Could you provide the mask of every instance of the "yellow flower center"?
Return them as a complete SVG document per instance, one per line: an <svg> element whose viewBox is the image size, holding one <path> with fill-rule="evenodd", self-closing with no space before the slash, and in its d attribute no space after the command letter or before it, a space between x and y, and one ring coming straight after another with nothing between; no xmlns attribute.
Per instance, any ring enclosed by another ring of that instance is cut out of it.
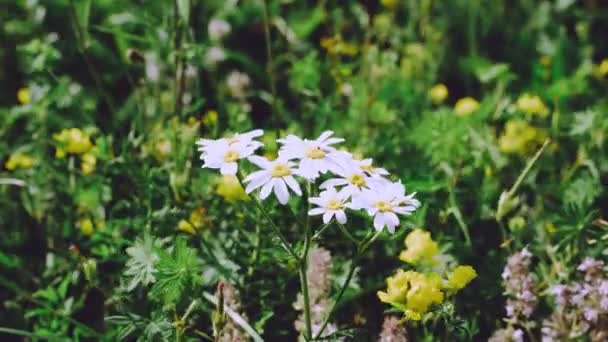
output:
<svg viewBox="0 0 608 342"><path fill-rule="evenodd" d="M385 201L379 201L374 204L374 205L379 211L384 212L392 211L392 205L389 203Z"/></svg>
<svg viewBox="0 0 608 342"><path fill-rule="evenodd" d="M288 166L282 164L278 164L274 166L271 172L271 176L274 177L282 177L287 176L291 174L291 172Z"/></svg>
<svg viewBox="0 0 608 342"><path fill-rule="evenodd" d="M340 201L333 199L327 202L326 208L332 210L337 210L341 208L341 206L342 206Z"/></svg>
<svg viewBox="0 0 608 342"><path fill-rule="evenodd" d="M224 157L224 161L227 162L234 162L238 160L239 159L239 155L238 151L232 150L228 150L230 151L227 151Z"/></svg>
<svg viewBox="0 0 608 342"><path fill-rule="evenodd" d="M362 187L366 185L365 180L363 176L359 174L353 174L355 175L351 175L348 179L350 183L359 187Z"/></svg>
<svg viewBox="0 0 608 342"><path fill-rule="evenodd" d="M315 159L320 159L325 157L325 152L322 150L318 148L310 148L306 151L306 155L308 158Z"/></svg>

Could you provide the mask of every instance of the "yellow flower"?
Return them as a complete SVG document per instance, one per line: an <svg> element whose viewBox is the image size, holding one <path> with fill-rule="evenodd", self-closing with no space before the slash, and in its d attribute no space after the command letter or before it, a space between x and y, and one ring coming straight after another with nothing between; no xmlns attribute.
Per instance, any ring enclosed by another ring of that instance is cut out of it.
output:
<svg viewBox="0 0 608 342"><path fill-rule="evenodd" d="M432 304L438 304L442 303L444 299L444 295L441 291L441 280L439 276L434 273L427 275L413 271L408 271L398 270L396 274L387 279L387 291L378 291L377 295L382 302L390 304L404 311L406 318L413 320L419 320L428 310Z"/></svg>
<svg viewBox="0 0 608 342"><path fill-rule="evenodd" d="M181 219L178 223L178 230L188 233L194 236L198 230L204 228L205 224L205 219L206 209L203 207L198 207L192 211L190 215L188 220Z"/></svg>
<svg viewBox="0 0 608 342"><path fill-rule="evenodd" d="M459 290L467 286L471 281L477 277L477 273L474 268L468 265L460 265L453 270L448 277L447 283L448 287L452 289Z"/></svg>
<svg viewBox="0 0 608 342"><path fill-rule="evenodd" d="M90 218L82 218L78 221L77 225L80 229L81 233L86 236L88 236L92 235L94 231L94 227L93 223Z"/></svg>
<svg viewBox="0 0 608 342"><path fill-rule="evenodd" d="M65 129L60 132L53 135L54 140L58 141L61 145L61 149L68 153L81 154L88 152L93 146L93 145L88 134L77 128L71 128L69 129Z"/></svg>
<svg viewBox="0 0 608 342"><path fill-rule="evenodd" d="M545 226L545 229L549 235L553 235L557 230L555 226L552 222L546 222L544 226Z"/></svg>
<svg viewBox="0 0 608 342"><path fill-rule="evenodd" d="M245 192L237 177L234 175L223 175L219 180L216 189L216 193L224 198L227 202L244 201L249 200L249 196Z"/></svg>
<svg viewBox="0 0 608 342"><path fill-rule="evenodd" d="M391 10L395 10L398 6L399 4L399 0L381 0L381 4L385 7Z"/></svg>
<svg viewBox="0 0 608 342"><path fill-rule="evenodd" d="M602 77L604 77L608 76L608 58L604 58L598 66L597 69L598 74Z"/></svg>
<svg viewBox="0 0 608 342"><path fill-rule="evenodd" d="M26 105L30 103L31 101L31 94L29 90L29 88L25 87L18 89L17 96L18 102L23 105Z"/></svg>
<svg viewBox="0 0 608 342"><path fill-rule="evenodd" d="M179 221L178 226L178 230L194 235L196 234L196 230L192 224L191 224L187 221L183 219Z"/></svg>
<svg viewBox="0 0 608 342"><path fill-rule="evenodd" d="M205 223L205 219L206 209L203 207L198 207L192 211L189 218L189 222L196 228L198 229L202 229L204 227Z"/></svg>
<svg viewBox="0 0 608 342"><path fill-rule="evenodd" d="M475 99L471 97L466 97L458 100L454 107L454 110L458 116L466 116L470 115L479 109L479 102Z"/></svg>
<svg viewBox="0 0 608 342"><path fill-rule="evenodd" d="M534 95L526 94L522 94L518 99L516 103L518 109L523 112L529 115L536 115L542 118L546 117L549 113L549 110L538 96Z"/></svg>
<svg viewBox="0 0 608 342"><path fill-rule="evenodd" d="M20 153L16 153L11 155L7 161L6 160L5 166L7 170L14 170L18 168L24 169L28 169L32 167L34 163L34 159L31 157L25 154Z"/></svg>
<svg viewBox="0 0 608 342"><path fill-rule="evenodd" d="M55 157L61 159L59 158L64 158L66 154L65 150L64 150L60 148L56 148L55 153Z"/></svg>
<svg viewBox="0 0 608 342"><path fill-rule="evenodd" d="M204 116L202 120L204 125L207 126L213 126L217 124L218 120L218 113L217 111L212 109L213 110L209 110Z"/></svg>
<svg viewBox="0 0 608 342"><path fill-rule="evenodd" d="M445 101L449 95L449 93L448 89L445 85L440 83L441 84L437 84L430 89L429 94L433 103L438 104L439 104Z"/></svg>
<svg viewBox="0 0 608 342"><path fill-rule="evenodd" d="M402 261L413 264L421 262L428 262L432 263L434 262L433 258L439 251L437 243L433 241L429 232L426 232L420 229L415 229L406 236L405 243L406 249L402 251L399 257Z"/></svg>
<svg viewBox="0 0 608 342"><path fill-rule="evenodd" d="M538 145L542 144L546 136L542 130L529 125L526 121L520 120L511 120L506 123L504 132L498 139L499 148L503 153L512 154L516 153L518 154L525 155L535 150Z"/></svg>
<svg viewBox="0 0 608 342"><path fill-rule="evenodd" d="M88 152L81 155L81 171L86 175L90 174L95 170L96 162L97 161L96 157L93 153L89 152Z"/></svg>

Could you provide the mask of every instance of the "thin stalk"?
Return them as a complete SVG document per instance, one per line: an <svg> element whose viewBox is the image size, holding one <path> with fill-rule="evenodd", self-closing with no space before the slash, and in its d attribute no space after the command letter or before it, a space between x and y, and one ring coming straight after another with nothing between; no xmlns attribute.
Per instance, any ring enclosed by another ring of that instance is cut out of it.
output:
<svg viewBox="0 0 608 342"><path fill-rule="evenodd" d="M530 171L532 167L536 162L542 154L548 145L551 139L546 139L541 147L527 164L525 168L519 176L514 184L508 192L509 197L510 196L514 195L523 181Z"/></svg>
<svg viewBox="0 0 608 342"><path fill-rule="evenodd" d="M344 225L336 221L336 222L338 226L341 231L346 237L357 245L361 244L360 243L352 234L350 234Z"/></svg>
<svg viewBox="0 0 608 342"><path fill-rule="evenodd" d="M467 246L471 247L471 241L468 227L465 222L456 200L453 188L450 184L448 187L449 197L449 202L451 207L451 211L455 218L465 238Z"/></svg>
<svg viewBox="0 0 608 342"><path fill-rule="evenodd" d="M282 247L294 258L299 262L300 258L291 246L285 236L281 233L280 228L276 225L263 205L257 196L250 196L254 201L256 205L261 212L268 221L270 226L273 230L273 231L279 238L281 242ZM243 178L241 174L237 172L237 176L242 186L243 183Z"/></svg>
<svg viewBox="0 0 608 342"><path fill-rule="evenodd" d="M303 304L305 324L305 338L308 340L312 338L312 327L310 311L311 311L310 302L308 291L307 267L308 265L308 254L310 246L310 220L307 214L304 236L304 246L299 265L300 280L303 299ZM311 186L309 182L307 185L307 197L310 197ZM310 201L307 206L310 208Z"/></svg>
<svg viewBox="0 0 608 342"><path fill-rule="evenodd" d="M321 337L323 332L327 326L331 317L333 314L339 302L344 294L350 283L354 274L357 264L360 258L370 245L381 235L383 231L381 229L374 234L365 238L362 242L358 244L357 251L355 256L352 262L347 276L329 310L322 323L321 327L315 337L316 340Z"/></svg>
<svg viewBox="0 0 608 342"><path fill-rule="evenodd" d="M273 112L273 117L275 124L279 124L281 122L280 113L277 106L276 75L275 77L274 62L273 55L271 46L270 25L270 19L269 0L264 0L264 36L266 52L267 61L266 66L266 71L268 75L270 88L272 97L272 101L271 104Z"/></svg>

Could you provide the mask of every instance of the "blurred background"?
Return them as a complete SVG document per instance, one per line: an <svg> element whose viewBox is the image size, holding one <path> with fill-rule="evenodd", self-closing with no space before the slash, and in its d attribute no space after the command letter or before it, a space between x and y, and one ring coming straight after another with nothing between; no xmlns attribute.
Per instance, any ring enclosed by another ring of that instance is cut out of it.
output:
<svg viewBox="0 0 608 342"><path fill-rule="evenodd" d="M313 138L327 129L346 139L345 145L358 156L371 157L417 194L423 206L395 235L385 237L364 260L338 311L337 325L352 327L357 340L376 340L385 308L375 294L400 264L397 257L409 228L425 227L449 255L474 266L480 277L459 295L453 313L409 328L412 337L429 340L485 340L506 323L501 274L509 253L527 246L534 252L539 293L571 276L584 256L606 257L608 164L606 142L608 127L608 3L597 0L397 1L183 0L167 1L14 0L0 3L0 232L0 325L9 336L27 338L61 336L73 339L168 339L179 333L173 322L203 290L212 293L219 279L225 279L241 290L242 310L267 340L295 340L293 304L298 291L297 278L267 241L253 268L249 266L256 222L237 180L202 171L194 143L200 137L215 138L256 128L264 129L265 156L276 156L276 138L291 133ZM167 298L145 270L163 248L181 243L197 256L177 260L198 270ZM330 232L320 244L333 252L334 291L348 270L350 250L338 232ZM549 145L518 190L517 203L498 209L500 193L508 191L544 141ZM185 338L198 339L195 329L210 335L213 305L206 301L190 320ZM552 299L540 299L538 318L550 315ZM529 328L539 333L541 324Z"/></svg>

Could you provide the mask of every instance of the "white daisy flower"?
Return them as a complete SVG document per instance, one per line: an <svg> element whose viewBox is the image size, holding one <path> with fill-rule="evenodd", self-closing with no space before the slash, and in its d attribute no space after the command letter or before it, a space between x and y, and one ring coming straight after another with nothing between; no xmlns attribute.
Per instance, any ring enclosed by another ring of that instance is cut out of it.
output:
<svg viewBox="0 0 608 342"><path fill-rule="evenodd" d="M260 129L256 129L249 132L243 133L237 133L233 136L228 138L214 139L199 139L195 144L199 145L198 150L204 154L200 157L203 159L203 155L209 151L215 149L215 147L226 143L230 145L240 144L252 147L258 148L264 145L262 143L253 139L263 135L264 131Z"/></svg>
<svg viewBox="0 0 608 342"><path fill-rule="evenodd" d="M287 159L296 159L300 160L298 171L301 176L309 180L313 180L319 177L320 173L324 173L330 170L334 170L338 165L338 157L336 149L330 145L345 141L341 138L331 138L333 131L325 131L316 140L302 139L294 135L290 135L283 139L277 140L283 145L279 151L280 156Z"/></svg>
<svg viewBox="0 0 608 342"><path fill-rule="evenodd" d="M328 188L328 189L320 193L319 197L313 197L309 198L309 202L319 206L312 209L307 213L311 216L323 214L323 220L324 224L328 224L333 217L341 224L346 223L347 219L344 209L350 207L350 203L345 203L349 196L345 196L340 192L336 191L335 188Z"/></svg>
<svg viewBox="0 0 608 342"><path fill-rule="evenodd" d="M370 176L384 176L389 175L389 173L386 169L382 168L378 168L373 166L371 158L367 158L360 160L354 159L355 164L359 167L360 170L364 172Z"/></svg>
<svg viewBox="0 0 608 342"><path fill-rule="evenodd" d="M265 200L272 190L278 200L282 204L286 204L289 199L289 194L288 187L298 196L302 195L301 188L293 176L296 172L294 169L295 164L280 156L277 160L271 161L263 157L257 156L252 156L247 159L251 162L263 169L255 172L254 172L244 179L244 183L249 183L245 190L248 194L256 189L261 187L260 195L260 199Z"/></svg>
<svg viewBox="0 0 608 342"><path fill-rule="evenodd" d="M400 223L397 214L404 215L409 215L420 206L420 202L412 197L416 194L405 195L405 187L400 183L381 184L370 189L365 189L353 198L352 203L352 208L362 209L366 210L369 215L374 217L374 228L379 231L386 227L390 233L394 233L395 229Z"/></svg>
<svg viewBox="0 0 608 342"><path fill-rule="evenodd" d="M263 131L258 129L242 134L236 134L230 138L223 138L215 140L211 139L199 139L196 143L198 145L198 151L202 152L200 157L204 162L202 168L220 169L221 175L232 175L236 174L238 168L237 161L250 156L260 147L264 145L260 142L253 140L254 138L262 135Z"/></svg>
<svg viewBox="0 0 608 342"><path fill-rule="evenodd" d="M204 162L202 168L220 169L221 175L236 175L238 168L238 161L241 159L246 158L252 155L258 147L255 145L239 143L231 144L225 141L221 141L212 144L213 148L208 150L201 156Z"/></svg>

